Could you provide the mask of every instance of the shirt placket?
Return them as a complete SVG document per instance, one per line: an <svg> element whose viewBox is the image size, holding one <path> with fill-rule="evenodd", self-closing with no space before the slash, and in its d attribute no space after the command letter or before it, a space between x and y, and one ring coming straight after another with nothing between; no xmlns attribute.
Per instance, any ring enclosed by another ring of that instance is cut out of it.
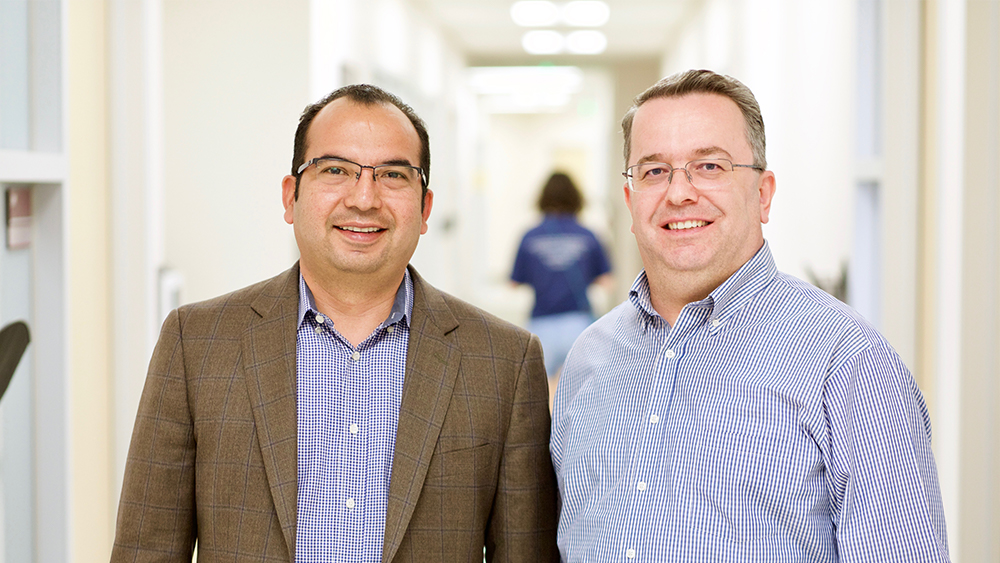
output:
<svg viewBox="0 0 1000 563"><path fill-rule="evenodd" d="M675 416L671 416L672 407L683 349L699 330L706 312L701 307L691 307L684 310L673 328L660 319L651 329L656 335L657 354L652 367L653 377L648 408L639 412L642 436L635 460L630 466L631 514L654 514L662 521L671 518L674 482L673 461L677 440L682 430ZM639 518L639 523L621 549L625 561L653 561L657 554L651 552L651 542L656 542L652 531L661 527L653 518Z"/></svg>
<svg viewBox="0 0 1000 563"><path fill-rule="evenodd" d="M347 559L360 558L364 534L364 514L367 507L366 489L368 460L367 455L367 423L364 413L367 407L368 396L367 379L364 374L368 354L361 346L357 349L347 346L345 352L347 356L343 392L341 393L344 418L337 430L344 444L345 465L338 478L343 484L342 506L350 536L350 543L355 549L354 553L344 554Z"/></svg>
<svg viewBox="0 0 1000 563"><path fill-rule="evenodd" d="M368 503L365 522L366 530L384 529L391 459L396 425L389 414L383 410L376 410L374 400L364 412L369 429L366 451L370 454L366 464L368 471L366 478L366 487ZM378 330L372 340L370 354L386 356L387 361L390 365L392 361L388 356L394 340L398 336L396 324L391 324ZM369 369L369 396L386 397L392 396L393 379ZM382 548L381 537L370 536L364 552L374 555L380 553Z"/></svg>
<svg viewBox="0 0 1000 563"><path fill-rule="evenodd" d="M628 471L628 504L629 520L634 523L622 537L617 559L625 561L650 561L650 556L644 548L656 523L646 518L633 518L632 515L653 514L664 516L662 508L668 506L670 495L669 460L672 449L665 441L665 424L673 389L676 364L674 333L662 319L656 319L648 329L658 353L653 359L649 384L649 400L644 406L636 410L634 416L639 418L636 426L639 436Z"/></svg>

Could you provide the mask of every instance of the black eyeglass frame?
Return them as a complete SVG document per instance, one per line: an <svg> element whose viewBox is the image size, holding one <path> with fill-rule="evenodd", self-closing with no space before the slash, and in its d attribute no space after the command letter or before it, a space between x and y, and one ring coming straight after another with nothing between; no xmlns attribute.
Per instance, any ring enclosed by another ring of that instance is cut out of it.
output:
<svg viewBox="0 0 1000 563"><path fill-rule="evenodd" d="M426 177L422 168L406 164L398 164L364 165L346 159L327 156L322 156L311 159L299 166L296 172L296 177L301 178L303 172L312 165L324 160L342 162L354 165L360 168L356 176L356 181L360 181L360 176L364 169L371 169L373 173L373 177L377 178L377 170L381 168L394 167L404 167L413 169L419 174L421 187L427 188Z"/></svg>

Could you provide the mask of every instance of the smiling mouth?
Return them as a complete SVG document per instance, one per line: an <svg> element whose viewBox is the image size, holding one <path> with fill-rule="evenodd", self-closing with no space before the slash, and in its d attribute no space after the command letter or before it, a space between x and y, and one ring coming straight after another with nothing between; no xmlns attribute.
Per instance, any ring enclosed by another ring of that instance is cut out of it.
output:
<svg viewBox="0 0 1000 563"><path fill-rule="evenodd" d="M338 229L345 231L359 233L372 233L381 231L386 230L378 227L364 227L342 226L337 226Z"/></svg>
<svg viewBox="0 0 1000 563"><path fill-rule="evenodd" d="M680 230L691 229L700 227L708 225L709 223L705 221L699 220L687 220L689 221L684 221L669 223L665 226L669 230Z"/></svg>

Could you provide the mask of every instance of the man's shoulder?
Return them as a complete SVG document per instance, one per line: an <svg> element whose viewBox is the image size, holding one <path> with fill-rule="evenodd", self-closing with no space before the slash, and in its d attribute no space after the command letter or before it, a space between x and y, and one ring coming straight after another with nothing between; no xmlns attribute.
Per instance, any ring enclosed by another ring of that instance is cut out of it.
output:
<svg viewBox="0 0 1000 563"><path fill-rule="evenodd" d="M436 296L447 308L457 321L471 321L485 324L498 330L508 330L527 334L527 330L499 317L492 313L478 306L472 304L456 296L435 287L425 281L421 281L428 296Z"/></svg>
<svg viewBox="0 0 1000 563"><path fill-rule="evenodd" d="M781 292L774 301L780 312L776 315L784 318L783 322L790 321L790 325L810 325L824 333L837 336L841 344L850 343L855 347L862 349L874 346L891 348L890 344L872 323L851 306L816 286L791 275L779 272L776 278L776 291Z"/></svg>
<svg viewBox="0 0 1000 563"><path fill-rule="evenodd" d="M819 288L814 285L789 274L779 271L775 279L777 290L785 294L778 297L778 303L787 308L794 310L801 310L806 314L825 315L848 324L869 324L862 316L850 306L824 290Z"/></svg>
<svg viewBox="0 0 1000 563"><path fill-rule="evenodd" d="M273 277L216 297L183 305L177 309L179 314L182 318L188 318L194 316L246 313L255 307L264 312L271 309L276 304L283 300L293 299L297 296L298 276L298 264Z"/></svg>
<svg viewBox="0 0 1000 563"><path fill-rule="evenodd" d="M414 283L417 297L415 301L415 318L419 308L437 325L446 331L456 329L464 342L474 342L482 338L494 338L498 336L525 342L531 337L530 333L525 329L520 327L458 297L437 288L418 276L414 276Z"/></svg>
<svg viewBox="0 0 1000 563"><path fill-rule="evenodd" d="M567 365L571 359L585 363L600 364L608 360L608 355L614 350L619 350L636 343L646 316L643 312L639 311L630 300L626 299L589 325L576 339L567 358Z"/></svg>

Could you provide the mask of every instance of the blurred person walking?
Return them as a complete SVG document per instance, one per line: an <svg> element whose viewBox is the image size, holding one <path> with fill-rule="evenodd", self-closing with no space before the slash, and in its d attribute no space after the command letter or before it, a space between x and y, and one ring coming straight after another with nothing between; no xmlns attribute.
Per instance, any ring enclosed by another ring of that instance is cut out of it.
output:
<svg viewBox="0 0 1000 563"><path fill-rule="evenodd" d="M575 340L595 319L587 294L588 286L596 283L610 288L612 281L608 259L599 241L592 232L577 222L577 217L584 205L583 197L569 176L561 172L554 172L547 180L540 194L537 205L544 216L541 223L527 232L522 239L516 257L511 277L513 284L528 284L534 289L535 299L528 328L541 339L550 386L553 392L562 365Z"/></svg>

